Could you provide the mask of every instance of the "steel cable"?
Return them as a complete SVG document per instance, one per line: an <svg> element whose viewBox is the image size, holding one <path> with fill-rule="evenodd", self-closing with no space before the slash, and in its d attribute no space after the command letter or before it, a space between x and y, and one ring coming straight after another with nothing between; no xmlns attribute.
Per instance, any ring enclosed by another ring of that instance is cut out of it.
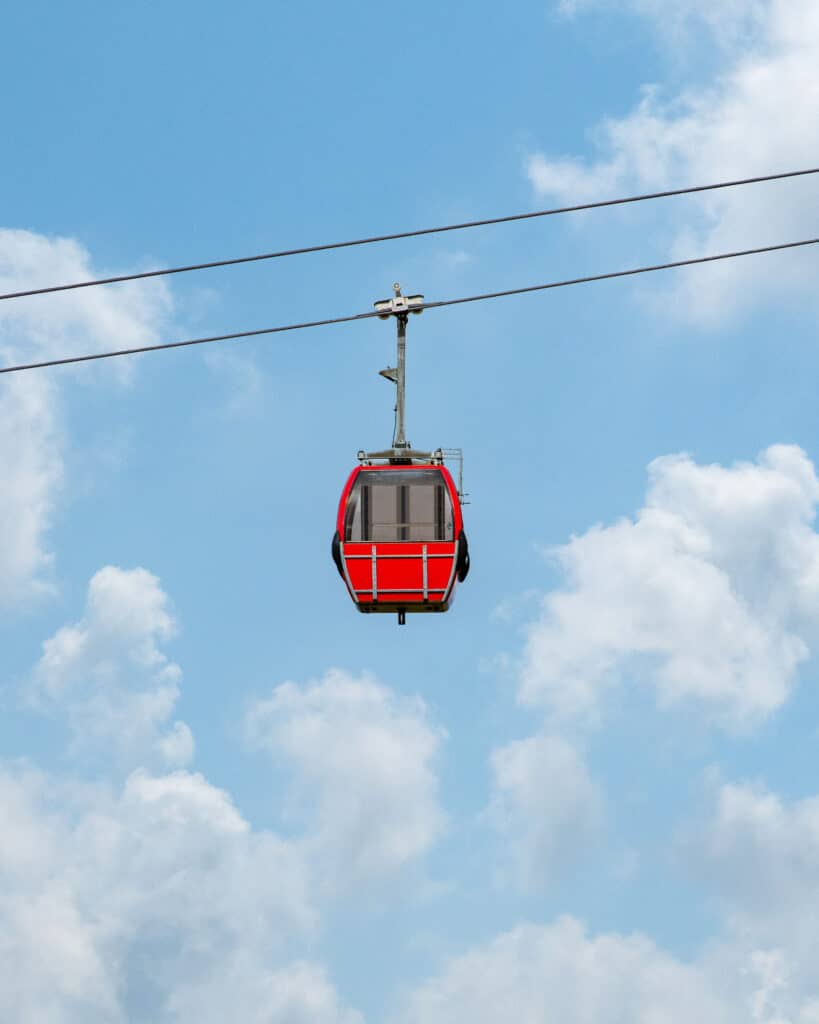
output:
<svg viewBox="0 0 819 1024"><path fill-rule="evenodd" d="M635 203L817 174L818 167L661 191L522 213L365 237L338 242L326 243L265 253L113 276L77 282L39 287L0 294L0 301L166 276L353 247L456 231Z"/></svg>
<svg viewBox="0 0 819 1024"><path fill-rule="evenodd" d="M419 309L433 309L595 282L632 276L659 271L808 246L819 244L819 237L803 240L700 257L544 283L450 299L426 302ZM4 374L171 349L347 323L383 316L378 310L344 316L178 341L66 357L4 367L0 367L0 374Z"/></svg>

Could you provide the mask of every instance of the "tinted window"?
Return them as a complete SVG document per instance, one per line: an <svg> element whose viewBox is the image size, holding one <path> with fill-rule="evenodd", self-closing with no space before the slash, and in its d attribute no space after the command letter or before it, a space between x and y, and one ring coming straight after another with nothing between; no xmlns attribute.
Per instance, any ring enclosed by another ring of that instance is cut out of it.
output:
<svg viewBox="0 0 819 1024"><path fill-rule="evenodd" d="M454 526L452 504L441 474L436 470L385 470L361 472L358 476L348 499L345 520L345 541L429 541L454 539Z"/></svg>

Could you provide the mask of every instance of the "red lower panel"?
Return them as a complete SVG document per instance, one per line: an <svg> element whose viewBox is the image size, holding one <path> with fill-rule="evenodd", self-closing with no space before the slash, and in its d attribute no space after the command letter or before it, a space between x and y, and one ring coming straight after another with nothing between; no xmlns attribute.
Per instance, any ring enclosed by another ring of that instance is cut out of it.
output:
<svg viewBox="0 0 819 1024"><path fill-rule="evenodd" d="M454 543L440 542L426 544L426 588L424 578L423 544L415 542L402 543L358 544L348 543L343 546L343 555L349 581L358 603L362 605L383 604L387 605L434 604L438 605L448 603L450 583L453 579L453 565L456 552ZM375 562L373 562L373 546L375 550Z"/></svg>

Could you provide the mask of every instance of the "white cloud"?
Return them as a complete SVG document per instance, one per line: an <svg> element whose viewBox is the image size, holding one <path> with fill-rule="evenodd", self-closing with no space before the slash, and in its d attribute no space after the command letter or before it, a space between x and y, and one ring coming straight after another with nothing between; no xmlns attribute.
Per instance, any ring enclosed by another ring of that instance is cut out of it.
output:
<svg viewBox="0 0 819 1024"><path fill-rule="evenodd" d="M525 704L542 704L560 713L596 714L604 690L627 678L648 681L665 705L687 700L734 725L748 724L776 710L788 698L799 664L807 658L819 623L819 537L811 526L819 496L819 482L807 456L795 446L774 446L763 452L756 463L739 463L729 468L696 465L687 455L657 458L651 465L647 501L635 519L593 528L553 552L568 577L568 587L545 596L539 620L529 627L522 668L520 696Z"/></svg>
<svg viewBox="0 0 819 1024"><path fill-rule="evenodd" d="M43 653L31 676L29 695L43 707L62 710L66 714L74 734L75 749L100 746L127 763L139 762L154 749L171 765L187 764L193 756L193 736L183 722L168 723L179 695L180 668L162 652L161 645L174 635L175 623L158 579L143 568L127 570L108 565L96 573L89 583L86 610L80 622L61 628L43 644Z"/></svg>
<svg viewBox="0 0 819 1024"><path fill-rule="evenodd" d="M750 970L757 976L759 987L752 994L750 1001L752 1020L769 1024L787 1024L783 1017L778 1016L776 1009L780 994L787 987L788 977L784 956L780 950L759 950L752 953Z"/></svg>
<svg viewBox="0 0 819 1024"><path fill-rule="evenodd" d="M639 190L656 190L813 166L819 143L819 120L814 116L819 100L819 9L813 0L767 0L757 3L709 4L692 0L681 5L642 0L630 5L675 31L678 46L682 37L701 48L702 36L696 25L707 24L727 46L723 67L709 83L692 86L667 99L658 88L647 88L633 111L625 117L604 119L594 134L599 157L591 159L534 154L526 170L537 193L577 201ZM652 229L651 236L673 239L666 255L677 259L810 237L817 233L809 224L816 184L811 179L714 192L666 204L660 215L684 218L689 227ZM681 273L677 284L662 292L663 311L710 323L766 300L794 298L813 302L817 258L807 249L797 253L735 260Z"/></svg>
<svg viewBox="0 0 819 1024"><path fill-rule="evenodd" d="M155 342L171 311L170 293L162 281L136 281L109 287L86 288L43 296L9 300L0 304L0 345L7 360L18 357L43 358L97 351L104 348L129 348ZM74 239L51 238L23 230L0 229L0 292L4 293L56 284L77 282L107 275L95 267L87 250ZM127 362L118 364L120 372L126 372Z"/></svg>
<svg viewBox="0 0 819 1024"><path fill-rule="evenodd" d="M761 785L741 784L722 784L715 790L713 812L697 842L690 841L685 845L686 855L695 858L699 868L712 883L720 901L741 924L742 931L753 930L759 940L774 942L792 937L800 930L799 919L819 944L819 916L806 912L819 890L819 795L788 803Z"/></svg>
<svg viewBox="0 0 819 1024"><path fill-rule="evenodd" d="M0 1010L6 1019L28 1022L79 1019L80 1014L98 1010L110 1014L117 1001L94 940L90 923L82 920L69 886L53 869L64 836L55 816L43 814L33 798L37 780L14 777L3 771L0 775L0 807L3 823L3 842L0 846L0 872L5 883L0 888L0 913L4 922L0 934Z"/></svg>
<svg viewBox="0 0 819 1024"><path fill-rule="evenodd" d="M356 1011L343 1007L323 967L307 962L297 962L280 970L262 971L244 956L229 959L212 978L174 993L169 1001L174 1020L195 1022L201 1024L223 1024L226 1005L230 1007L231 1016L245 1024L363 1024L363 1017Z"/></svg>
<svg viewBox="0 0 819 1024"><path fill-rule="evenodd" d="M712 790L712 806L706 820L680 840L679 858L699 880L710 883L714 899L725 915L724 935L708 950L712 970L725 976L742 974L753 986L748 998L752 1020L767 1024L816 1021L819 1010L819 964L815 955L819 944L819 916L816 911L816 894L819 889L819 797L813 796L789 802L759 784L716 783Z"/></svg>
<svg viewBox="0 0 819 1024"><path fill-rule="evenodd" d="M513 863L516 879L523 888L540 889L552 882L555 876L586 850L597 838L602 816L602 802L598 789L592 781L581 758L569 743L557 736L540 735L514 742L494 751L491 758L493 787L488 817L500 834Z"/></svg>
<svg viewBox="0 0 819 1024"><path fill-rule="evenodd" d="M0 611L19 607L50 591L52 558L44 546L44 535L53 520L55 503L63 478L63 440L55 390L50 380L45 377L28 379L4 377L0 390L0 464L3 468L3 485L0 489Z"/></svg>
<svg viewBox="0 0 819 1024"><path fill-rule="evenodd" d="M225 792L184 770L163 776L141 767L119 785L82 785L15 766L0 766L0 878L0 1019L27 1024L126 1024L188 1024L229 1019L238 1012L252 1024L360 1024L361 1016L342 1004L323 966L305 958L321 921L312 898L304 849L268 831L254 831ZM176 624L158 579L144 570L106 566L91 579L84 614L48 639L28 683L28 696L39 706L67 718L76 751L101 753L106 775L135 764L186 764L193 756L193 737L186 723L173 720L181 672L166 654ZM15 608L51 588L53 568L47 540L64 480L65 425L59 411L63 380L127 379L133 363L118 361L106 367L5 376L0 397L0 460L4 465L4 487L0 495L0 606ZM1 364L157 342L170 313L169 292L157 281L0 303L0 360ZM74 241L3 229L0 233L0 292L101 276L84 249Z"/></svg>
<svg viewBox="0 0 819 1024"><path fill-rule="evenodd" d="M450 961L439 975L417 989L396 1019L403 1024L441 1024L463 1020L481 1024L506 1019L512 1006L515 1017L531 1024L615 1024L626 1021L636 1024L749 1024L817 1024L819 1008L815 987L795 985L793 965L780 948L757 948L741 942L707 947L701 956L688 964L660 949L647 936L614 934L588 935L579 921L565 916L546 926L524 924Z"/></svg>
<svg viewBox="0 0 819 1024"><path fill-rule="evenodd" d="M606 935L587 937L580 922L564 917L549 926L522 925L451 962L441 975L417 990L401 1020L405 1024L450 1024L454 1021L469 1021L473 1024L491 1024L511 1017L532 1024L617 1024L627 1021L637 1024L691 1024L727 1024L744 1020L720 997L700 970L683 964L659 950L643 936Z"/></svg>
<svg viewBox="0 0 819 1024"><path fill-rule="evenodd" d="M458 270L474 261L474 256L466 250L461 248L447 250L442 250L436 254L435 259L444 271L452 272Z"/></svg>
<svg viewBox="0 0 819 1024"><path fill-rule="evenodd" d="M28 1024L98 1021L155 1024L202 1024L238 1014L252 1024L362 1024L362 1016L342 1003L322 965L303 958L320 925L313 844L253 829L226 794L199 775L181 770L159 776L139 767L119 787L101 783L82 785L14 766L0 770L0 813L6 838L0 846L0 920L0 1018ZM150 761L157 750L171 763L189 759L194 741L185 723L168 724L178 693L179 670L162 649L175 633L175 622L158 579L143 569L127 570L107 566L91 579L83 619L50 637L31 679L32 694L43 704L68 715L77 746L102 745L108 771L119 761ZM387 692L377 687L373 697L387 700ZM353 686L365 709L367 694ZM394 706L396 729L403 721ZM408 719L418 709L407 704Z"/></svg>
<svg viewBox="0 0 819 1024"><path fill-rule="evenodd" d="M677 0L672 5L660 0L559 0L557 8L560 14L572 17L591 9L606 8L622 13L626 11L648 18L663 38L676 46L695 46L703 48L703 30L707 31L716 43L725 48L750 45L758 42L768 20L770 5L769 0L699 0Z"/></svg>
<svg viewBox="0 0 819 1024"><path fill-rule="evenodd" d="M0 611L20 608L53 589L52 560L46 541L64 480L65 429L60 410L59 382L71 370L41 371L3 377L0 392L0 463L3 467L3 485L0 489ZM124 347L154 342L170 310L169 293L162 283L144 283L0 302L0 360L2 364L98 350L106 346ZM30 232L0 229L0 294L39 285L81 280L96 276L87 252L73 240L48 238Z"/></svg>
<svg viewBox="0 0 819 1024"><path fill-rule="evenodd" d="M222 408L223 414L231 418L246 416L259 412L262 407L265 387L265 378L258 366L252 359L231 349L212 348L205 352L204 361L213 373L225 382L225 398Z"/></svg>
<svg viewBox="0 0 819 1024"><path fill-rule="evenodd" d="M252 742L288 762L293 769L298 806L306 808L308 834L304 844L324 867L323 875L329 887L377 878L418 860L431 846L441 831L445 820L437 799L437 779L432 765L443 734L428 723L426 707L420 699L402 699L370 677L355 678L339 670L329 671L321 681L301 686L290 681L275 688L270 698L255 703L248 715L248 729Z"/></svg>
<svg viewBox="0 0 819 1024"><path fill-rule="evenodd" d="M187 765L193 760L195 749L195 740L189 726L184 721L175 721L170 730L157 741L157 747L165 763L169 765Z"/></svg>
<svg viewBox="0 0 819 1024"><path fill-rule="evenodd" d="M140 1024L197 1024L239 1016L253 1024L290 1024L311 1019L323 1024L359 1024L359 1016L341 1005L322 967L293 957L293 948L314 931L318 918L309 900L303 862L296 848L268 832L254 832L226 795L198 775L181 772L159 777L135 772L118 793L102 787L72 789L53 778L14 768L0 770L0 812L4 825L4 841L0 846L0 919L0 1018L19 1024L117 1022Z"/></svg>

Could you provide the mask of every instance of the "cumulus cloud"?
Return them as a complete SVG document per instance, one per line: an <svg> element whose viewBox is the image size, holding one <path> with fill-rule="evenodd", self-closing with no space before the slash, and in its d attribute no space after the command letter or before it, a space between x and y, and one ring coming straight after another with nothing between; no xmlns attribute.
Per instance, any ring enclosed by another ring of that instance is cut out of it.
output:
<svg viewBox="0 0 819 1024"><path fill-rule="evenodd" d="M170 765L188 764L193 754L193 737L187 725L179 721L168 724L179 696L180 668L166 656L160 647L174 635L175 623L169 609L169 602L157 578L143 568L125 570L108 565L95 574L89 582L85 613L79 622L61 628L43 644L43 652L30 678L29 696L42 707L58 710L66 715L73 731L75 750L101 746L127 762L139 762L153 750Z"/></svg>
<svg viewBox="0 0 819 1024"><path fill-rule="evenodd" d="M760 941L782 942L808 927L813 942L819 944L819 917L806 909L814 905L819 886L819 796L813 796L789 803L760 784L724 783L715 788L710 818L695 839L690 836L684 852L695 861L700 872L709 879L719 899L746 933L752 930Z"/></svg>
<svg viewBox="0 0 819 1024"><path fill-rule="evenodd" d="M60 405L60 391L52 376L33 373L3 377L0 387L0 463L3 467L3 486L0 490L0 611L21 608L53 589L52 557L47 545L47 534L54 521L56 506L64 480L65 427ZM169 293L163 284L137 284L108 289L90 289L38 298L9 300L0 304L0 363L6 364L74 352L94 351L108 345L136 345L154 342L170 311ZM86 251L74 240L49 238L26 231L0 229L0 293L97 276Z"/></svg>
<svg viewBox="0 0 819 1024"><path fill-rule="evenodd" d="M222 1021L237 1014L254 1024L362 1024L362 1017L339 997L324 966L303 956L315 942L321 921L312 844L285 839L270 830L254 830L225 791L185 769L161 775L141 766L118 782L80 783L15 765L0 767L0 813L5 835L0 847L0 921L0 1018L31 1024L52 1020L67 1024L91 1021L178 1024ZM28 683L31 699L69 720L75 748L103 750L106 780L117 763L186 762L193 752L193 739L185 723L169 721L179 693L180 670L164 652L177 626L158 579L145 570L106 566L90 580L84 615L49 638ZM377 687L378 696L389 704L389 692Z"/></svg>
<svg viewBox="0 0 819 1024"><path fill-rule="evenodd" d="M677 30L678 45L681 27L706 24L727 47L720 70L711 80L668 96L659 87L647 87L632 112L622 118L607 118L594 130L595 158L532 154L526 171L537 193L571 201L637 190L656 190L813 166L819 140L819 122L814 115L819 99L819 10L813 0L766 0L762 2L709 4L696 0L670 5L654 0L632 0L631 8ZM686 228L674 228L674 221L651 235L672 240L665 253L673 260L815 236L805 217L813 207L814 183L805 180L709 193L685 201ZM662 293L663 307L682 318L713 322L765 300L793 298L813 300L817 258L804 250L797 254L735 260L680 274L677 285ZM701 48L701 32L691 31L687 37ZM660 215L679 216L680 207L668 207Z"/></svg>
<svg viewBox="0 0 819 1024"><path fill-rule="evenodd" d="M567 917L546 926L523 925L499 936L487 945L454 959L441 975L417 990L401 1019L402 1024L450 1024L454 1021L489 1024L511 1016L532 1024L619 1024L623 1021L645 1024L655 1021L665 1024L722 1024L747 1019L718 994L702 971L667 956L646 937L613 935L587 936L580 922Z"/></svg>
<svg viewBox="0 0 819 1024"><path fill-rule="evenodd" d="M227 795L198 775L180 771L163 777L134 772L120 789L70 787L49 776L9 767L0 770L0 808L4 824L4 841L0 846L0 919L0 1018L22 1024L108 1022L183 1024L225 1020L237 1014L254 1024L289 1024L309 1020L327 1024L358 1024L361 1018L341 1004L323 968L293 956L293 947L312 932L318 920L308 897L303 861L295 848L270 832L254 832Z"/></svg>
<svg viewBox="0 0 819 1024"><path fill-rule="evenodd" d="M605 689L625 680L640 680L656 689L660 703L694 702L730 725L750 724L780 707L792 688L798 666L807 658L819 624L819 538L812 526L819 490L815 469L799 447L773 445L754 462L730 466L698 465L686 455L657 458L649 467L650 484L645 504L634 519L593 528L553 552L568 578L568 586L544 597L539 619L528 628L519 693L522 701L566 714L595 715Z"/></svg>
<svg viewBox="0 0 819 1024"><path fill-rule="evenodd" d="M679 858L699 881L709 883L714 899L725 915L724 934L710 946L709 954L712 970L725 976L742 975L754 983L749 1000L752 1020L766 1022L811 1022L819 1019L819 966L815 957L819 941L819 919L816 896L819 885L819 798L815 796L788 801L760 784L713 781L710 794L711 805L705 819L680 838Z"/></svg>
<svg viewBox="0 0 819 1024"><path fill-rule="evenodd" d="M172 308L170 292L161 281L135 281L108 288L91 288L6 301L0 309L0 345L7 360L24 356L46 358L72 352L90 352L106 347L128 348L148 344L158 339L158 332L166 323ZM45 236L23 230L0 229L0 292L4 293L62 283L71 283L107 275L95 267L87 250L75 239Z"/></svg>
<svg viewBox="0 0 819 1024"><path fill-rule="evenodd" d="M602 802L600 794L577 751L565 740L556 736L539 735L498 748L492 753L492 794L487 817L499 833L510 856L515 879L522 888L541 889L553 881L556 876L591 845L597 837L602 817Z"/></svg>
<svg viewBox="0 0 819 1024"><path fill-rule="evenodd" d="M412 995L405 1010L395 1018L402 1024L448 1024L453 1021L493 1022L506 1017L511 1006L516 1017L533 1024L619 1024L625 1020L639 1024L681 1024L693 1021L711 1024L817 1024L819 1007L815 988L796 985L791 963L780 949L744 947L741 943L708 948L696 959L688 963L660 949L647 936L616 934L588 935L579 921L566 916L544 926L524 924L450 961L439 975L424 984Z"/></svg>
<svg viewBox="0 0 819 1024"><path fill-rule="evenodd" d="M270 697L255 704L248 713L248 732L252 742L286 762L292 768L298 805L307 811L305 847L324 865L324 876L329 886L382 877L419 859L431 846L442 830L445 818L438 802L434 759L444 734L431 725L421 699L401 699L371 677L356 678L340 670L332 670L321 680L302 686L290 681L276 687Z"/></svg>

